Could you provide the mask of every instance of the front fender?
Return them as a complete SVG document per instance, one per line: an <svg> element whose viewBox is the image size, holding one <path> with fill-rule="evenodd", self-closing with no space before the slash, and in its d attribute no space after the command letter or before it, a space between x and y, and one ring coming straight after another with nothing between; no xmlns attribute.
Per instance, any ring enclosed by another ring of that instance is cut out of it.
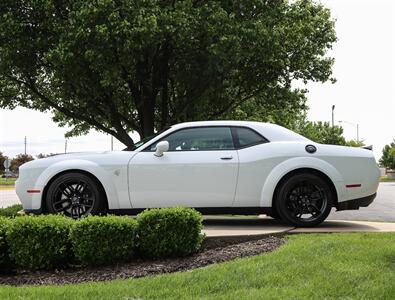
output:
<svg viewBox="0 0 395 300"><path fill-rule="evenodd" d="M110 180L108 173L100 166L94 162L80 159L76 159L74 160L70 160L60 161L51 165L42 172L36 181L34 188L43 191L46 186L51 179L58 174L65 171L72 170L78 171L78 170L87 172L91 174L97 178L102 184L106 194L108 200L108 204L110 209L115 209L120 208L119 199L117 191L114 182ZM33 194L32 203L37 204L33 206L41 205L41 201L42 193L39 194ZM32 207L38 209L41 207Z"/></svg>
<svg viewBox="0 0 395 300"><path fill-rule="evenodd" d="M344 180L342 176L334 166L323 160L318 158L312 157L295 157L284 161L272 169L263 186L261 194L260 205L262 207L271 207L275 189L277 185L284 176L289 173L295 170L304 168L308 168L317 170L323 173L329 177L333 183L336 189L338 199L342 199L346 193L344 185Z"/></svg>

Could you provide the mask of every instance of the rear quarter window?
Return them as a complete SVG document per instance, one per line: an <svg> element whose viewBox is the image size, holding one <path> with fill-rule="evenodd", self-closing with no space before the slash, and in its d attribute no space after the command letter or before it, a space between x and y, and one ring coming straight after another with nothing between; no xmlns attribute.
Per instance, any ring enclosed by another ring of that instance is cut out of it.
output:
<svg viewBox="0 0 395 300"><path fill-rule="evenodd" d="M238 141L238 146L241 148L247 147L267 142L267 140L262 136L253 130L248 128L242 127L236 127L235 130Z"/></svg>

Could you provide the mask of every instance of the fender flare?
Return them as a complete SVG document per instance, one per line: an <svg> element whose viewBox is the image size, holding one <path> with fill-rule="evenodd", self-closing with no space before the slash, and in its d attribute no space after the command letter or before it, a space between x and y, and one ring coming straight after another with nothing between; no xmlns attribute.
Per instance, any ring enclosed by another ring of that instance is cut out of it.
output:
<svg viewBox="0 0 395 300"><path fill-rule="evenodd" d="M295 157L284 161L271 170L270 174L267 177L265 182L262 188L260 202L260 207L272 207L272 202L275 190L278 184L283 177L289 173L296 170L306 168L310 169L314 169L323 173L331 180L335 187L337 194L339 200L343 198L346 193L344 185L344 180L342 176L337 169L327 162L318 158L312 157Z"/></svg>
<svg viewBox="0 0 395 300"><path fill-rule="evenodd" d="M52 178L60 173L67 171L81 171L86 172L97 178L102 185L106 194L107 200L112 199L108 203L109 209L119 209L119 199L117 191L113 182L109 178L108 174L104 169L94 162L80 159L75 159L71 160L62 161L55 163L51 165L42 172L38 178L35 183L35 188L44 191L47 185ZM39 194L34 194L33 198L34 196L41 199L32 199L35 204L37 200L41 202L43 194L41 193Z"/></svg>

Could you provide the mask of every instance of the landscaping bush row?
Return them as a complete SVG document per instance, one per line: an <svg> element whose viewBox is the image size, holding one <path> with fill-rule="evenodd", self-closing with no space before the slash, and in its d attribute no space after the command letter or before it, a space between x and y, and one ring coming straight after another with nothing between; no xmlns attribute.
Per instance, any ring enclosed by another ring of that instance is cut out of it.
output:
<svg viewBox="0 0 395 300"><path fill-rule="evenodd" d="M0 216L7 217L15 217L19 214L17 213L23 209L23 208L21 204L16 204L11 206L3 208L0 208Z"/></svg>
<svg viewBox="0 0 395 300"><path fill-rule="evenodd" d="M203 239L201 234L202 224L202 215L195 210L187 208L175 207L177 208L151 209L140 213L136 218L113 216L90 216L76 221L66 217L58 215L24 216L13 218L0 217L0 270L8 270L14 267L20 267L34 270L41 269L51 269L66 266L72 264L79 264L90 266L105 265L128 261L136 257L149 258L163 258L189 255L199 250Z"/></svg>

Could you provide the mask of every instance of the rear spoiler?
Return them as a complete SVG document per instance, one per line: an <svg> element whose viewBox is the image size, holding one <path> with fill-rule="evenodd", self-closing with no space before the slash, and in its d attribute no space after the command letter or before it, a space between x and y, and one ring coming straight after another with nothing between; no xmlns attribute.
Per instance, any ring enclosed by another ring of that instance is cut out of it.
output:
<svg viewBox="0 0 395 300"><path fill-rule="evenodd" d="M361 148L372 151L373 149L373 145L368 145L370 146L364 146Z"/></svg>

